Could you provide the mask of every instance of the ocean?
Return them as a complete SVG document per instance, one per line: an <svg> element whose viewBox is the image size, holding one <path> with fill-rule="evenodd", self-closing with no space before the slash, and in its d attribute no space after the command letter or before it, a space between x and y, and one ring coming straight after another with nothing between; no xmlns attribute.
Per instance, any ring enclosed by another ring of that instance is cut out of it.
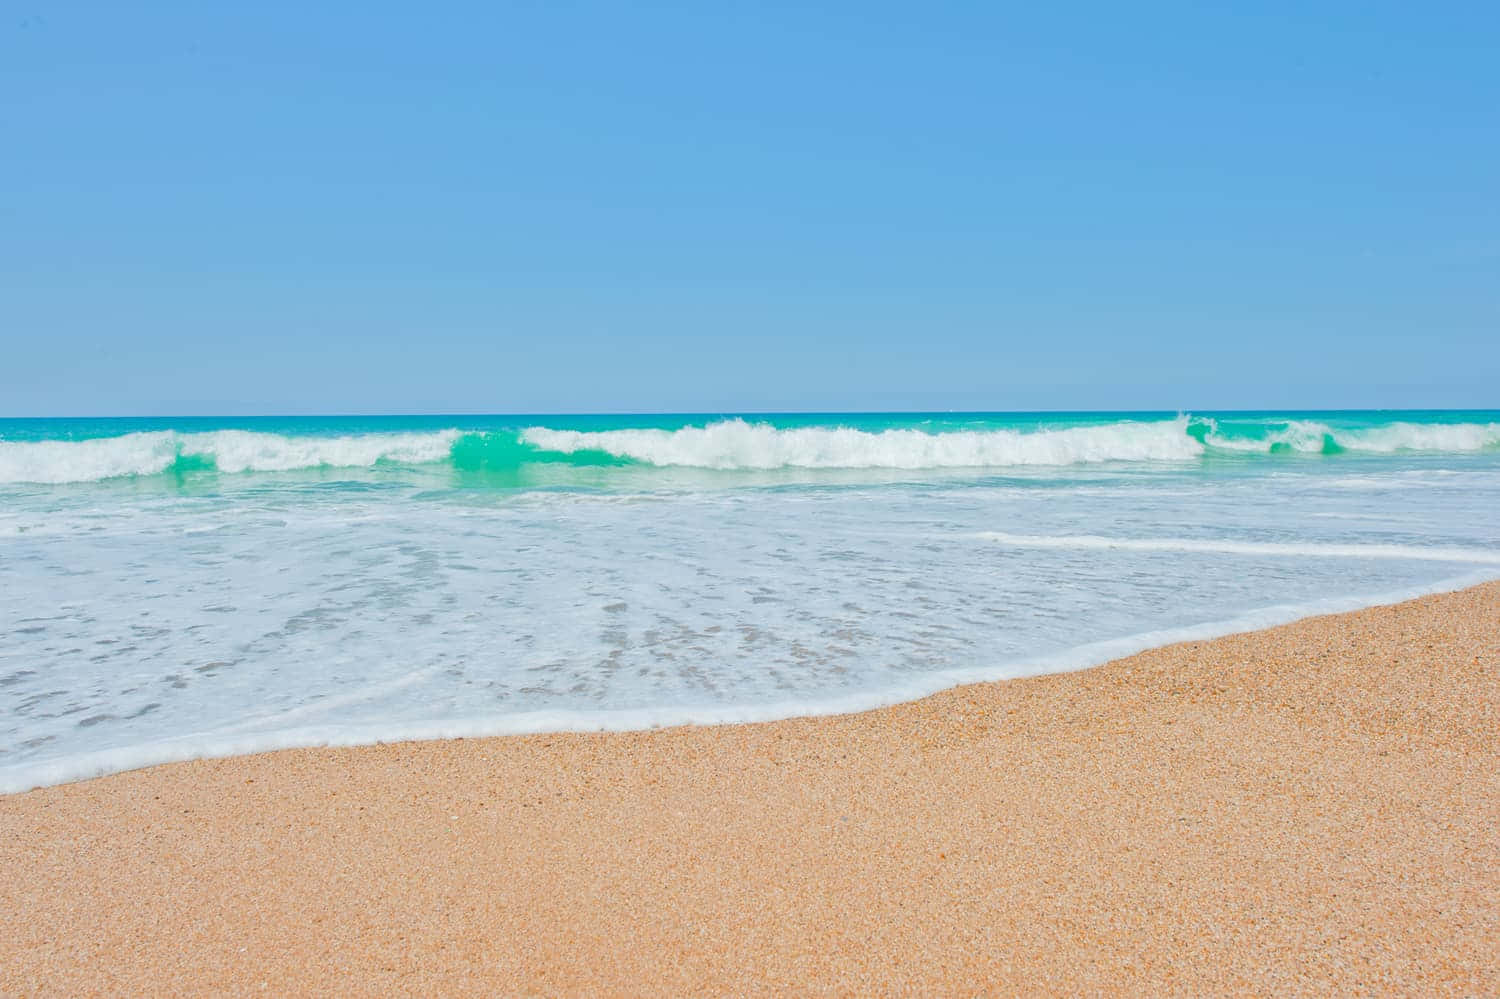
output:
<svg viewBox="0 0 1500 999"><path fill-rule="evenodd" d="M167 761L286 747L544 731L746 721L873 708L965 683L1079 668L1155 645L1252 628L1500 578L1500 411L321 417L0 420L0 791L8 792Z"/></svg>

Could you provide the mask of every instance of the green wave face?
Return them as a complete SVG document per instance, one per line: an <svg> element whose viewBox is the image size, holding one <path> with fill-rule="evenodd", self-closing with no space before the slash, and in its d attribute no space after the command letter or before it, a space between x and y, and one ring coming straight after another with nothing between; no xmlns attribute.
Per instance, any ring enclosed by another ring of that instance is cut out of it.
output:
<svg viewBox="0 0 1500 999"><path fill-rule="evenodd" d="M456 470L467 472L511 472L529 464L557 464L578 467L609 467L636 464L635 460L599 449L587 449L569 453L545 450L522 440L517 433L505 431L463 433L452 443L449 459Z"/></svg>
<svg viewBox="0 0 1500 999"><path fill-rule="evenodd" d="M177 453L166 471L179 478L201 472L210 472L217 471L217 464L212 455L204 454L189 454Z"/></svg>

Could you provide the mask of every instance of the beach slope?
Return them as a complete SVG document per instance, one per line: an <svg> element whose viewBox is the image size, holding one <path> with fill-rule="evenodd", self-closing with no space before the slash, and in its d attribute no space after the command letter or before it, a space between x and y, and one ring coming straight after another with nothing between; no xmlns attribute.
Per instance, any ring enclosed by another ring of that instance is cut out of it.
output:
<svg viewBox="0 0 1500 999"><path fill-rule="evenodd" d="M191 993L967 992L1025 991L1500 994L1500 583L1143 654L1083 672L972 686L866 714L753 725L302 750L166 766L0 798L0 994Z"/></svg>

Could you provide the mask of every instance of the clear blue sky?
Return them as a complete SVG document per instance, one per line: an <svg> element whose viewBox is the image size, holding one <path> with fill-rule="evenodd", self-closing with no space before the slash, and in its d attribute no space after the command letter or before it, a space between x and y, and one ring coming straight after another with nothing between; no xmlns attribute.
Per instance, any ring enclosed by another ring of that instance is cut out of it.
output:
<svg viewBox="0 0 1500 999"><path fill-rule="evenodd" d="M1125 4L587 4L19 3L0 7L0 415L228 413L1469 406L1500 405L1500 3L1393 3Z"/></svg>

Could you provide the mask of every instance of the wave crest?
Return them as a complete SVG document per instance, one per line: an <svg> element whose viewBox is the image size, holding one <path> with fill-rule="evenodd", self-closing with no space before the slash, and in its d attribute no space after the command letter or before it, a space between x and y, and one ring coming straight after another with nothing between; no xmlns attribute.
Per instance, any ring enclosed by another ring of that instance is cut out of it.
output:
<svg viewBox="0 0 1500 999"><path fill-rule="evenodd" d="M727 470L814 469L974 469L1121 462L1184 462L1210 455L1250 458L1258 455L1429 452L1472 453L1500 448L1500 423L1425 424L1400 421L1358 428L1338 428L1314 419L1243 419L1183 415L1167 420L1130 420L1065 427L990 428L936 431L912 428L872 430L830 425L788 428L736 418L674 429L618 429L587 431L534 426L521 430L393 432L327 436L231 430L191 433L163 430L84 440L0 441L0 483L64 484L202 470L230 473L445 463L457 471L512 472L540 462L581 466L625 464Z"/></svg>
<svg viewBox="0 0 1500 999"><path fill-rule="evenodd" d="M1107 461L1182 461L1200 456L1203 445L1186 433L1187 417L1155 422L1127 422L1028 432L1002 429L932 433L911 429L891 429L874 432L842 427L781 428L737 419L675 430L639 429L590 432L532 427L523 431L521 440L539 449L565 453L592 450L659 466L681 466L723 470L795 468L816 469L877 469L972 468L1037 465L1056 466Z"/></svg>
<svg viewBox="0 0 1500 999"><path fill-rule="evenodd" d="M221 431L186 434L169 431L137 432L116 437L71 441L0 442L0 482L54 484L89 482L121 477L154 475L173 470L214 468L221 472L282 471L307 468L371 466L380 461L412 464L446 460L459 432L377 434L330 437L303 437L236 430Z"/></svg>
<svg viewBox="0 0 1500 999"><path fill-rule="evenodd" d="M1336 454L1347 451L1382 453L1417 451L1461 453L1482 451L1500 446L1500 423L1419 424L1401 421L1358 429L1335 428L1316 420L1290 420L1278 427L1262 427L1263 433L1238 434L1221 429L1219 421L1201 416L1193 421L1205 445L1214 450L1244 453L1287 453Z"/></svg>

